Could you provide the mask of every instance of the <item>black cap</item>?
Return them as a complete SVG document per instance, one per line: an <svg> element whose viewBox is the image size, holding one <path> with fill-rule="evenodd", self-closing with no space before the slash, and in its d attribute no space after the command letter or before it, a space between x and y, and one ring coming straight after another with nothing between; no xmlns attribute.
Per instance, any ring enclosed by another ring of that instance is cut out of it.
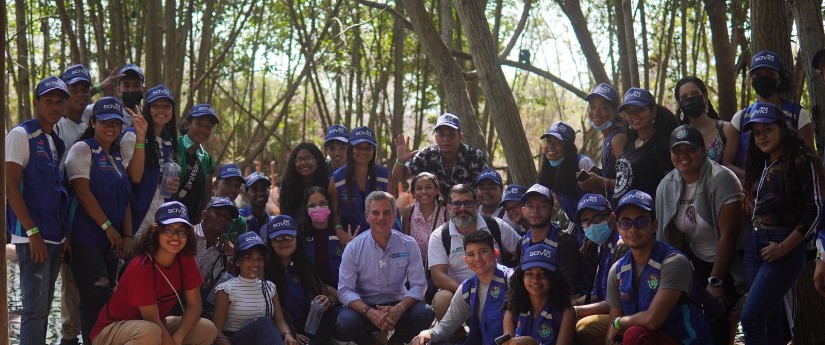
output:
<svg viewBox="0 0 825 345"><path fill-rule="evenodd" d="M704 139L702 133L695 127L689 124L685 124L680 126L673 130L670 136L670 147L671 151L675 147L682 144L686 144L695 147L704 147Z"/></svg>

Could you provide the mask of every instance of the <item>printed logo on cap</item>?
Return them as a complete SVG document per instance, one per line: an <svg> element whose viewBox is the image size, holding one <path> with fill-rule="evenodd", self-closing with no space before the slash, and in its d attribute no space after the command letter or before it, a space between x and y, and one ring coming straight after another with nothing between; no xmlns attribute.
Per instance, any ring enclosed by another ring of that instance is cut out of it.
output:
<svg viewBox="0 0 825 345"><path fill-rule="evenodd" d="M480 174L479 179L479 180L483 178L494 178L498 176L498 173L494 170L487 170Z"/></svg>
<svg viewBox="0 0 825 345"><path fill-rule="evenodd" d="M105 110L115 110L119 112L122 112L122 108L119 103L114 102L116 103L105 104L101 107Z"/></svg>
<svg viewBox="0 0 825 345"><path fill-rule="evenodd" d="M567 127L563 125L561 124L563 123L557 123L553 125L551 129L553 131L557 131L563 133L564 133L567 131Z"/></svg>
<svg viewBox="0 0 825 345"><path fill-rule="evenodd" d="M629 92L625 98L625 99L636 98L641 98L642 96L642 95L641 91L631 91L633 92Z"/></svg>
<svg viewBox="0 0 825 345"><path fill-rule="evenodd" d="M591 203L595 203L599 201L598 198L592 195L582 199L579 203L579 207L581 207L587 204Z"/></svg>
<svg viewBox="0 0 825 345"><path fill-rule="evenodd" d="M183 216L187 216L187 212L185 208L175 207L171 207L173 208L170 208L166 211L170 214L179 214Z"/></svg>
<svg viewBox="0 0 825 345"><path fill-rule="evenodd" d="M291 227L291 223L288 219L284 219L284 220L272 224L272 228L285 227Z"/></svg>
<svg viewBox="0 0 825 345"><path fill-rule="evenodd" d="M44 84L45 87L56 87L67 88L66 83L59 79L54 79L45 83Z"/></svg>
<svg viewBox="0 0 825 345"><path fill-rule="evenodd" d="M754 114L768 114L769 112L769 108L766 106L759 106L751 113Z"/></svg>
<svg viewBox="0 0 825 345"><path fill-rule="evenodd" d="M552 251L547 249L543 249L541 250L536 250L531 252L528 256L528 257L541 256L545 257L549 259L554 259Z"/></svg>
<svg viewBox="0 0 825 345"><path fill-rule="evenodd" d="M150 94L153 95L162 94L164 95L171 96L171 93L168 89L164 88L160 88L156 90L155 90Z"/></svg>
<svg viewBox="0 0 825 345"><path fill-rule="evenodd" d="M212 107L208 106L199 106L197 109L198 112L207 112L214 113L214 111Z"/></svg>
<svg viewBox="0 0 825 345"><path fill-rule="evenodd" d="M365 130L360 130L354 133L353 136L365 136L372 137L372 131L371 131L364 129Z"/></svg>
<svg viewBox="0 0 825 345"><path fill-rule="evenodd" d="M82 67L71 71L70 75L82 74L85 76L85 75L89 75L90 73L87 68Z"/></svg>
<svg viewBox="0 0 825 345"><path fill-rule="evenodd" d="M238 168L230 166L231 167L227 167L226 170L227 173L240 173L240 170Z"/></svg>
<svg viewBox="0 0 825 345"><path fill-rule="evenodd" d="M643 199L647 199L648 195L646 193L637 190L636 192L632 193L630 193L624 196L621 201L624 202L631 198Z"/></svg>
<svg viewBox="0 0 825 345"><path fill-rule="evenodd" d="M509 188L511 189L506 189L504 194L506 195L504 196L511 195L515 195L519 194L518 188Z"/></svg>
<svg viewBox="0 0 825 345"><path fill-rule="evenodd" d="M767 54L759 56L758 56L753 59L753 62L759 62L763 60L768 60L766 61L774 62L775 60L775 56L772 54Z"/></svg>
<svg viewBox="0 0 825 345"><path fill-rule="evenodd" d="M329 133L332 134L343 134L344 132L344 128L342 127L338 127L334 128L330 128Z"/></svg>
<svg viewBox="0 0 825 345"><path fill-rule="evenodd" d="M601 93L606 94L610 93L611 89L608 86L604 85L598 85L594 91L593 89L593 93Z"/></svg>
<svg viewBox="0 0 825 345"><path fill-rule="evenodd" d="M680 129L676 134L676 138L681 139L683 139L687 137L687 131L684 129Z"/></svg>

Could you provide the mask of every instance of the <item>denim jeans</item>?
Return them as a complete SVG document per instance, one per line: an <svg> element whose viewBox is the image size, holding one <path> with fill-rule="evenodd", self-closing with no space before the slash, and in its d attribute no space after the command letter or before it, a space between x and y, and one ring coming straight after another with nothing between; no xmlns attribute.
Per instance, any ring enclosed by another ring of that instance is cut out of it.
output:
<svg viewBox="0 0 825 345"><path fill-rule="evenodd" d="M44 344L46 340L46 330L51 304L53 300L56 280L60 270L61 253L63 244L52 244L46 243L48 257L44 263L36 263L32 261L30 243L17 243L16 248L20 271L20 285L22 296L22 309L20 335L20 345L35 345Z"/></svg>
<svg viewBox="0 0 825 345"><path fill-rule="evenodd" d="M785 295L796 282L802 272L805 258L805 242L790 250L784 257L769 263L763 261L761 255L761 249L768 245L768 241L779 242L785 239L794 229L775 229L765 230L761 229L757 231L750 231L746 244L744 261L746 277L746 283L749 289L749 295L741 314L741 321L746 345L777 344L787 344L786 334L782 331L786 323L784 310L782 302Z"/></svg>
<svg viewBox="0 0 825 345"><path fill-rule="evenodd" d="M233 344L255 344L264 345L262 344L280 345L284 344L281 334L276 325L271 318L263 316L249 322L242 328L230 336L230 342Z"/></svg>
<svg viewBox="0 0 825 345"><path fill-rule="evenodd" d="M103 251L76 243L72 243L72 272L74 276L80 299L79 305L83 340L83 344L91 344L90 333L96 322L100 312L110 297L115 283L117 266L119 258L110 250Z"/></svg>
<svg viewBox="0 0 825 345"><path fill-rule="evenodd" d="M339 335L339 340L344 341L353 341L357 344L362 345L374 344L374 339L372 332L379 330L371 321L357 312L349 308L343 308L339 314L336 325L337 331ZM391 340L407 343L422 330L429 328L434 318L434 313L431 307L423 302L417 302L405 312L397 322L394 334Z"/></svg>

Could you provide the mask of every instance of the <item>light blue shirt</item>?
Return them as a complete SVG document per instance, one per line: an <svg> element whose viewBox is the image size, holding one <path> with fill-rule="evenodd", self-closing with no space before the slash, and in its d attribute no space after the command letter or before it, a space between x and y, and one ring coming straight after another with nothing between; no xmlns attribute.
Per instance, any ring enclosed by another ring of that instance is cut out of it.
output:
<svg viewBox="0 0 825 345"><path fill-rule="evenodd" d="M339 273L338 294L340 300L345 307L358 299L370 305L386 305L397 302L406 297L410 297L418 301L422 301L427 287L420 250L415 239L396 230L392 231L386 250L382 249L373 238L370 230L348 243L344 251ZM405 286L408 281L410 285L409 291Z"/></svg>

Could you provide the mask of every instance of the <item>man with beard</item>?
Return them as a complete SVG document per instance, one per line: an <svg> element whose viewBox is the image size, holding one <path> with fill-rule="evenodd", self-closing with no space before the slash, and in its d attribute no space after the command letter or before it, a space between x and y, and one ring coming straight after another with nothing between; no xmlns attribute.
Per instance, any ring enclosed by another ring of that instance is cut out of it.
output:
<svg viewBox="0 0 825 345"><path fill-rule="evenodd" d="M428 263L434 283L439 289L433 299L433 307L437 319L441 320L448 308L453 295L463 281L473 276L473 272L464 261L464 236L473 231L478 230L490 232L496 241L496 249L501 250L502 263L512 265L509 259L517 250L519 239L518 233L509 225L501 219L481 215L477 213L477 201L475 191L467 185L459 184L452 187L449 198L450 221L433 231L430 237L428 245Z"/></svg>
<svg viewBox="0 0 825 345"><path fill-rule="evenodd" d="M328 128L324 143L324 153L328 158L327 165L328 167L327 172L330 178L334 172L347 163L349 142L348 138L350 133L347 127L339 124L333 124Z"/></svg>
<svg viewBox="0 0 825 345"><path fill-rule="evenodd" d="M593 274L592 269L585 264L584 259L579 249L578 242L574 236L561 231L559 227L551 221L555 212L553 207L554 203L551 191L546 187L540 184L533 184L521 198L524 204L523 215L528 224L529 228L522 239L519 254L526 252L527 248L539 243L544 243L558 250L559 268L571 285L571 290L575 296L587 293L588 289L588 280Z"/></svg>

